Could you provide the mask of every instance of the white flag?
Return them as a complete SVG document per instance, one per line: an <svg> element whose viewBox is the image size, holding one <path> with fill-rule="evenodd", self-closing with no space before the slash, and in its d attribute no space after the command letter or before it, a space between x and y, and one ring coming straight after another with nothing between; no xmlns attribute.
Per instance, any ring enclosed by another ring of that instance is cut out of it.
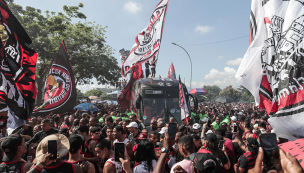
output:
<svg viewBox="0 0 304 173"><path fill-rule="evenodd" d="M132 48L130 53L127 59L122 66L121 71L122 76L126 78L126 75L132 67L134 65L137 63L143 63L152 58L156 55L159 50L159 46L160 47L163 30L169 0L161 0L154 10L150 19L148 26L144 29L136 36L135 40L136 42Z"/></svg>
<svg viewBox="0 0 304 173"><path fill-rule="evenodd" d="M304 31L304 4L303 0L253 0L250 19L250 39L251 43L236 74L236 78L254 95L256 103L260 108L265 109L271 117L269 121L277 136L291 140L304 137L304 92L303 88L304 80L304 45L303 41Z"/></svg>

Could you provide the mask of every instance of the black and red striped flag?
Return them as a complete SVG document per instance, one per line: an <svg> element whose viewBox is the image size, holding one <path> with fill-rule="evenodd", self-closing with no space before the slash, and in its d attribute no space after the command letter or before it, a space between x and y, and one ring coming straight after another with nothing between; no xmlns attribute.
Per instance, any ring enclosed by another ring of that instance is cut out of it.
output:
<svg viewBox="0 0 304 173"><path fill-rule="evenodd" d="M24 124L24 120L31 115L34 108L34 105L37 92L35 84L35 68L37 60L37 55L35 51L28 46L32 43L32 41L22 26L10 10L4 0L0 0L0 37L1 41L0 46L0 73L1 71L0 80L0 104L7 106L5 109L1 109L0 112L8 111L8 128L16 128L19 126Z"/></svg>

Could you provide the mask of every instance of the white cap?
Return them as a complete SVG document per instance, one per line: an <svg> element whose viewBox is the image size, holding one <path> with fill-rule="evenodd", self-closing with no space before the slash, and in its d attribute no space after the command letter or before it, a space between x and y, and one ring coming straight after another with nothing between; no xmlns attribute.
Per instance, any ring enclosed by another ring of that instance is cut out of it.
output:
<svg viewBox="0 0 304 173"><path fill-rule="evenodd" d="M238 111L238 108L234 107L236 108L233 109Z"/></svg>
<svg viewBox="0 0 304 173"><path fill-rule="evenodd" d="M158 133L162 134L166 133L167 129L166 127L162 127L161 131Z"/></svg>
<svg viewBox="0 0 304 173"><path fill-rule="evenodd" d="M127 128L134 127L138 128L138 124L135 122L131 122L127 127L126 125Z"/></svg>
<svg viewBox="0 0 304 173"><path fill-rule="evenodd" d="M196 129L200 129L200 125L197 123L193 124L193 127L192 128L196 130Z"/></svg>
<svg viewBox="0 0 304 173"><path fill-rule="evenodd" d="M209 130L205 133L208 134L213 133L213 131L211 130Z"/></svg>
<svg viewBox="0 0 304 173"><path fill-rule="evenodd" d="M237 114L242 115L243 115L243 112L240 112Z"/></svg>
<svg viewBox="0 0 304 173"><path fill-rule="evenodd" d="M237 121L237 118L234 116L233 115L230 119L235 122Z"/></svg>

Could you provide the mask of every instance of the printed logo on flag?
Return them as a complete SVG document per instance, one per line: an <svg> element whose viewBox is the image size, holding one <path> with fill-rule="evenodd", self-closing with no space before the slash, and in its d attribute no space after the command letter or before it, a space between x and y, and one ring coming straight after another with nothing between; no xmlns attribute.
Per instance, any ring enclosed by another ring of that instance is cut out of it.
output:
<svg viewBox="0 0 304 173"><path fill-rule="evenodd" d="M38 109L44 108L44 110L47 110L51 108L53 109L57 109L58 107L62 106L62 104L70 98L71 94L70 90L72 89L71 86L72 86L71 81L70 75L66 68L62 66L57 64L53 64L53 65L49 72L49 75L46 81L45 86L45 90L44 97L45 103L40 107Z"/></svg>
<svg viewBox="0 0 304 173"><path fill-rule="evenodd" d="M149 22L147 27L142 30L136 37L135 39L136 43L134 44L128 57L123 64L121 69L121 73L124 78L127 74L134 65L138 63L143 63L150 59L154 57L159 50L160 45L161 41L166 14L169 0L161 0L154 10L152 14Z"/></svg>

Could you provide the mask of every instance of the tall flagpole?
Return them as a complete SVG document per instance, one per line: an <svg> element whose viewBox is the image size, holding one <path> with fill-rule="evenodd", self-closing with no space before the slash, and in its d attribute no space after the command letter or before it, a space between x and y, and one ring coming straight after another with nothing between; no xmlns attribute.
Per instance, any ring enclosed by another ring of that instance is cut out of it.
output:
<svg viewBox="0 0 304 173"><path fill-rule="evenodd" d="M191 90L192 76L192 62L190 56L186 50L181 46L175 43L172 43L172 44L177 46L183 49L187 54L189 58L191 67L190 70L191 74L190 79L190 90Z"/></svg>

